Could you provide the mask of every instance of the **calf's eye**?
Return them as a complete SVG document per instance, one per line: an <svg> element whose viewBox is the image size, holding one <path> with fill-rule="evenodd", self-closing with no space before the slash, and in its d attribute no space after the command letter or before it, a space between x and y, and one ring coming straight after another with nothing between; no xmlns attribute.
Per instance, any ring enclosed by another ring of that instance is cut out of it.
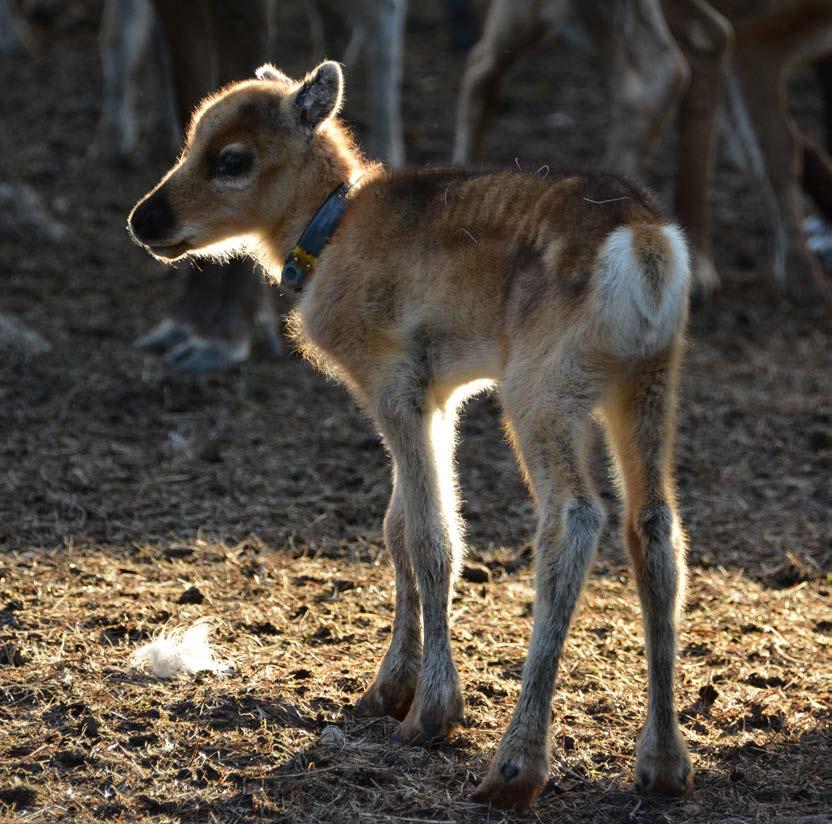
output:
<svg viewBox="0 0 832 824"><path fill-rule="evenodd" d="M213 166L212 172L212 176L227 177L234 177L242 175L251 170L253 163L253 156L248 152L235 149L229 149L222 152L217 158Z"/></svg>

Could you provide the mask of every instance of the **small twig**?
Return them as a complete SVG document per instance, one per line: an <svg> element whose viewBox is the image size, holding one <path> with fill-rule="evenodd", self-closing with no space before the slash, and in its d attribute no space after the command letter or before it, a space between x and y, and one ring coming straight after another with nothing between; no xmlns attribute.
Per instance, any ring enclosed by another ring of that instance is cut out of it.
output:
<svg viewBox="0 0 832 824"><path fill-rule="evenodd" d="M405 817L387 815L384 817L389 820L405 822L418 822L421 824L454 824L455 819L432 819ZM359 811L360 815L368 817L376 818L377 814L375 813L368 813L363 811Z"/></svg>
<svg viewBox="0 0 832 824"><path fill-rule="evenodd" d="M770 594L777 598L781 598L792 595L795 593L808 586L809 581L805 580L800 583L788 589L773 592Z"/></svg>
<svg viewBox="0 0 832 824"><path fill-rule="evenodd" d="M519 162L519 158L517 157L515 157L515 163L518 169L518 170L522 171L522 168Z"/></svg>
<svg viewBox="0 0 832 824"><path fill-rule="evenodd" d="M477 239L465 228L464 227L460 227L457 231L458 232L463 232L476 244L478 243Z"/></svg>
<svg viewBox="0 0 832 824"><path fill-rule="evenodd" d="M620 197L597 201L586 197L582 198L586 201L596 205L601 205L622 200L631 199L631 196L624 196Z"/></svg>
<svg viewBox="0 0 832 824"><path fill-rule="evenodd" d="M543 179L547 177L550 171L550 169L549 165L544 165L537 169L537 174L540 175L541 171L545 169L545 174L542 175Z"/></svg>
<svg viewBox="0 0 832 824"><path fill-rule="evenodd" d="M447 199L449 190L453 182L449 182L445 190L444 195L444 205L447 209L448 204L448 200Z"/></svg>
<svg viewBox="0 0 832 824"><path fill-rule="evenodd" d="M565 760L559 757L555 756L553 760L561 771L575 779L582 781L582 782L586 780L585 776L569 768Z"/></svg>
<svg viewBox="0 0 832 824"><path fill-rule="evenodd" d="M293 773L283 774L277 773L273 776L276 778L289 778L308 777L319 773L328 772L338 769L343 769L343 765L337 765L315 768L298 773Z"/></svg>

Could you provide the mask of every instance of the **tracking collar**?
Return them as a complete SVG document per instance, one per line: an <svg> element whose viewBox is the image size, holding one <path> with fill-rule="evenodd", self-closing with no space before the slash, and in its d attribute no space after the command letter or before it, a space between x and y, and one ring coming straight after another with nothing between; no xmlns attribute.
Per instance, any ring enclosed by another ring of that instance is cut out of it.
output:
<svg viewBox="0 0 832 824"><path fill-rule="evenodd" d="M349 183L343 183L335 189L323 203L307 225L296 245L285 261L282 271L281 284L298 294L302 290L304 279L313 273L320 254L340 222L348 205L347 196L353 185Z"/></svg>

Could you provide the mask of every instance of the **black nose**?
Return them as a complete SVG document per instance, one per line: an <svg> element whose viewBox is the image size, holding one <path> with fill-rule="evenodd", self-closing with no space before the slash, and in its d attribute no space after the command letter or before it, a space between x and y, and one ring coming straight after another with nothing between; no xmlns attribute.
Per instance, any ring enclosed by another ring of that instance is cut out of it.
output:
<svg viewBox="0 0 832 824"><path fill-rule="evenodd" d="M134 210L129 219L130 230L136 239L142 242L147 243L166 240L171 234L175 226L175 216L165 191L161 190L140 203Z"/></svg>

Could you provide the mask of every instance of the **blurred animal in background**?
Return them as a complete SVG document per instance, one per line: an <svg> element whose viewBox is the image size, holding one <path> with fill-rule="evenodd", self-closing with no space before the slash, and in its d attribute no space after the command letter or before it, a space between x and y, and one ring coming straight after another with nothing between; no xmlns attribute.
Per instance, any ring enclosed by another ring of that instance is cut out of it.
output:
<svg viewBox="0 0 832 824"><path fill-rule="evenodd" d="M26 33L22 26L20 18L14 12L11 0L0 0L0 56L11 56L25 49Z"/></svg>
<svg viewBox="0 0 832 824"><path fill-rule="evenodd" d="M9 240L29 244L33 242L59 244L65 240L69 232L66 226L52 214L37 191L27 184L19 182L0 182L0 241ZM0 312L0 353L22 357L40 354L50 349L49 343L37 332L17 318Z"/></svg>
<svg viewBox="0 0 832 824"><path fill-rule="evenodd" d="M90 156L98 161L147 162L153 148L169 159L198 101L219 86L249 74L268 54L268 10L266 0L240 0L234 3L200 0L184 3L174 0L107 0L104 7L99 38L103 72L102 112ZM188 265L186 290L169 315L136 342L139 347L160 350L168 363L180 370L198 372L239 363L249 358L256 331L274 353L282 350L273 291L255 274L250 261L234 258L224 263L206 261L198 271ZM6 15L15 27L17 48L42 51L41 32L60 22L62 17L76 13L79 5L61 0L0 0L0 16ZM140 87L150 71L150 96Z"/></svg>
<svg viewBox="0 0 832 824"><path fill-rule="evenodd" d="M180 370L198 372L242 362L249 357L256 331L261 332L268 347L276 353L281 347L273 295L246 260L232 258L224 263L208 261L198 269L188 266L186 290L170 315L136 342L139 347L164 350L166 361ZM268 46L268 12L265 0L241 0L232 4L201 0L185 4L175 0L153 0L162 36L168 47L177 120L183 131L198 101L215 88L250 73L252 66L266 57ZM102 36L106 81L117 88L125 87L140 58L135 46L153 44L152 17L142 6L144 0L110 0ZM141 38L122 31L132 27L152 30ZM123 135L129 134L130 122L116 120ZM118 96L105 91L104 100L118 105ZM122 58L115 55L122 46L127 50ZM107 124L109 116L105 111L101 121Z"/></svg>
<svg viewBox="0 0 832 824"><path fill-rule="evenodd" d="M0 181L0 240L35 241L59 244L67 238L69 231L65 225L53 215L36 190L27 184L19 182L12 183Z"/></svg>
<svg viewBox="0 0 832 824"><path fill-rule="evenodd" d="M175 124L170 85L171 57L168 51L187 47L189 39L172 37L162 31L153 0L106 0L100 31L100 43L103 71L103 104L95 152L110 160L131 161L148 152L146 137L158 134L161 126L165 137L178 146L181 136L181 124ZM305 0L309 29L309 49L315 58L328 53L336 54L348 68L365 63L369 110L366 145L368 154L394 166L402 165L404 159L400 100L406 0L362 0L348 8L335 0ZM274 39L281 22L281 0L262 0L263 13L267 22L268 39L265 52L275 53ZM139 105L143 84L154 90L152 105ZM196 43L210 48L203 56L208 63L217 59L211 50L223 43Z"/></svg>
<svg viewBox="0 0 832 824"><path fill-rule="evenodd" d="M37 52L42 49L46 36L58 15L65 10L65 0L0 0L0 55L9 56L29 52Z"/></svg>
<svg viewBox="0 0 832 824"><path fill-rule="evenodd" d="M9 240L24 243L62 243L69 233L68 229L51 213L41 197L30 185L18 182L12 183L0 181L0 242ZM0 312L0 353L25 357L49 351L49 343L39 334L17 318Z"/></svg>
<svg viewBox="0 0 832 824"><path fill-rule="evenodd" d="M395 567L397 595L391 642L374 681L357 705L362 714L402 718L393 740L413 745L443 740L462 723L464 704L450 643L450 604L463 549L453 452L460 403L485 385L498 382L508 430L538 507L534 624L517 708L474 799L501 807L527 808L548 779L552 691L569 624L603 528L604 513L587 466L593 415L602 414L625 494L625 539L633 560L643 612L649 664L647 720L638 746L637 781L646 791L679 794L691 787L691 766L674 707L676 628L684 589L685 540L677 510L672 465L673 422L690 275L687 246L679 228L664 221L646 190L611 175L434 170L388 171L365 162L337 117L343 99L339 65L327 61L298 83L270 65L206 101L196 115L178 162L134 208L128 221L135 239L158 258L174 260L219 244L245 249L296 295L295 327L298 340L314 362L342 377L383 434L393 460L393 492L385 520L386 545Z"/></svg>
<svg viewBox="0 0 832 824"><path fill-rule="evenodd" d="M99 33L102 68L102 112L89 156L108 162L135 163L172 155L198 101L217 87L248 75L269 56L274 33L280 22L281 0L243 0L233 3L198 0L185 4L174 0L106 0ZM206 261L197 272L189 265L185 292L167 317L136 341L138 347L161 351L167 363L182 371L200 372L246 361L258 334L272 353L282 352L274 292L257 277L248 261L233 260L223 263ZM344 50L346 61L355 62L362 54L367 70L369 110L368 151L393 165L401 165L404 156L400 99L406 0L363 0L348 7L332 0L306 0L313 49L324 53L328 42ZM0 42L0 48L11 50L38 48L38 30L67 8L63 0L0 0L0 23L7 34Z"/></svg>
<svg viewBox="0 0 832 824"><path fill-rule="evenodd" d="M272 352L281 351L273 293L252 273L249 261L232 260L224 264L208 262L197 272L189 268L187 291L172 315L136 342L139 347L166 349L165 360L181 369L196 372L240 362L248 357L254 328L260 331ZM195 2L187 4L187 11L177 0L153 0L169 47L180 126L184 129L198 100L219 86L250 74L254 66L265 60L270 49L269 35L279 24L280 0L249 0L237 3ZM349 59L354 59L363 47L368 66L372 150L396 166L403 161L399 99L406 0L365 0L349 10L353 28ZM109 0L102 37L106 84L117 91L104 95L111 108L102 115L103 128L114 123L122 145L128 144L136 115L119 104L130 96L117 93L131 86L131 74L143 59L142 54L156 40L145 0ZM333 18L342 21L348 10L342 4L321 1L307 4L318 48L324 50L326 31ZM145 35L137 38L131 30L142 29Z"/></svg>
<svg viewBox="0 0 832 824"><path fill-rule="evenodd" d="M19 319L0 311L0 351L4 356L29 357L49 351L52 347L39 333L32 329Z"/></svg>
<svg viewBox="0 0 832 824"><path fill-rule="evenodd" d="M799 132L787 110L784 81L791 67L832 51L832 4L827 0L622 0L610 3L593 0L574 4L566 0L491 0L483 34L468 58L458 105L454 161L467 162L478 154L489 119L493 116L501 77L516 59L552 34L572 9L585 26L608 69L611 86L611 114L606 165L626 175L643 175L669 114L679 105L679 145L674 206L694 249L696 286L706 294L720 283L712 259L711 223L708 197L713 178L716 125L722 85L733 48L729 87L730 127L746 161L763 189L775 240L771 263L776 282L798 300L828 293L828 286L801 234L800 178L824 214L831 214L832 180L828 156Z"/></svg>
<svg viewBox="0 0 832 824"><path fill-rule="evenodd" d="M0 240L12 240L21 242L60 243L66 239L68 231L65 225L51 213L40 194L29 185L18 181L0 181ZM50 19L50 3L46 0L36 3L32 0L13 2L9 0L0 0L0 56L9 56L38 50L40 45L40 27ZM28 357L49 351L50 345L41 335L16 317L0 312L0 352L5 356ZM25 5L28 13L23 15L20 7Z"/></svg>
<svg viewBox="0 0 832 824"><path fill-rule="evenodd" d="M102 106L95 138L90 148L91 156L115 163L147 163L150 158L167 159L175 154L181 139L181 126L173 91L171 58L162 25L150 0L108 0L104 6L99 31L99 49L102 71Z"/></svg>
<svg viewBox="0 0 832 824"><path fill-rule="evenodd" d="M318 59L325 55L334 56L350 70L363 58L368 106L365 150L370 158L377 158L394 167L402 166L405 159L401 114L401 92L403 68L405 22L407 10L407 0L359 0L346 4L341 0L304 0L312 34L313 56ZM273 13L279 17L280 0L272 0Z"/></svg>
<svg viewBox="0 0 832 824"><path fill-rule="evenodd" d="M797 300L830 299L830 286L815 257L807 246L803 231L802 188L809 195L827 220L832 219L832 163L826 151L801 130L789 113L786 84L789 72L797 66L832 54L832 1L821 0L712 0L715 6L731 20L735 30L734 57L729 70L728 95L733 128L746 148L748 163L766 196L774 243L773 273L779 285ZM830 79L820 70L827 105L830 99ZM827 123L832 115L832 110L826 109Z"/></svg>

